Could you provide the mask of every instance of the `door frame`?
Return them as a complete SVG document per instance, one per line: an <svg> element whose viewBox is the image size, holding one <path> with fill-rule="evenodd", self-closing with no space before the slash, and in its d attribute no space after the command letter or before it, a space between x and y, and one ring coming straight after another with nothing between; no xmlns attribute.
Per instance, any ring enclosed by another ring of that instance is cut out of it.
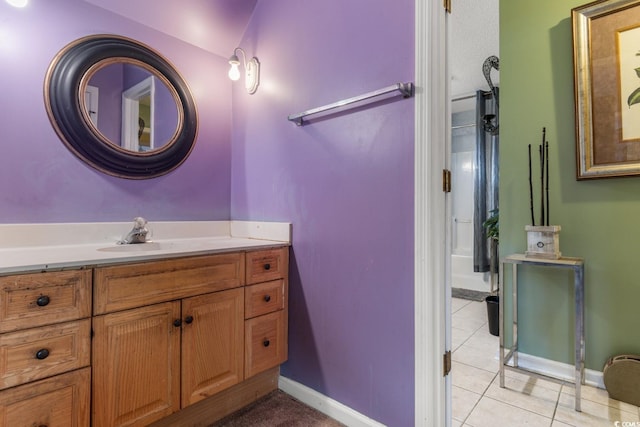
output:
<svg viewBox="0 0 640 427"><path fill-rule="evenodd" d="M450 376L443 376L444 363L443 356L447 347L447 288L445 284L447 277L447 231L446 208L447 198L442 188L443 172L447 164L447 127L450 123L447 99L448 95L446 36L446 13L441 2L415 0L415 80L416 86L415 107L414 166L415 180L414 215L415 237L414 250L415 406L415 426L450 426L451 420L450 405Z"/></svg>
<svg viewBox="0 0 640 427"><path fill-rule="evenodd" d="M140 99L149 96L150 98L150 122L148 127L150 128L150 149L154 149L154 119L155 113L154 109L155 103L155 78L150 76L126 90L122 94L122 147L135 152L139 152L139 113Z"/></svg>

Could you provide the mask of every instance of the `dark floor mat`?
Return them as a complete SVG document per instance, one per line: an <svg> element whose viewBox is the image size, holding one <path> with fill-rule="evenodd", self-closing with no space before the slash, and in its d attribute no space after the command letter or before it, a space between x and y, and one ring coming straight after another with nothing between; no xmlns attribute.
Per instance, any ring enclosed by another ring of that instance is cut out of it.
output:
<svg viewBox="0 0 640 427"><path fill-rule="evenodd" d="M452 297L476 301L484 301L487 296L491 295L491 293L478 291L459 288L452 288Z"/></svg>
<svg viewBox="0 0 640 427"><path fill-rule="evenodd" d="M210 427L328 427L345 427L345 426L322 413L306 405L280 390L276 390L248 406L211 425Z"/></svg>

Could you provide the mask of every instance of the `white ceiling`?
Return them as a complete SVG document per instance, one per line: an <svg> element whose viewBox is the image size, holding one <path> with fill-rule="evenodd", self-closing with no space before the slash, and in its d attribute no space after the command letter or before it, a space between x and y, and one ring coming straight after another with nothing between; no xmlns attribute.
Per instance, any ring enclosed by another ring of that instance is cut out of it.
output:
<svg viewBox="0 0 640 427"><path fill-rule="evenodd" d="M83 0L87 2L197 46L205 50L223 57L229 57L240 42L256 4L258 0L190 0L186 1L164 0Z"/></svg>
<svg viewBox="0 0 640 427"><path fill-rule="evenodd" d="M490 90L482 71L482 65L486 58L492 55L499 56L499 0L452 0L452 11L449 22L450 26L450 47L449 51L451 72L451 92L452 98L472 94L478 89ZM491 73L492 82L497 86L499 79L499 72L494 69Z"/></svg>

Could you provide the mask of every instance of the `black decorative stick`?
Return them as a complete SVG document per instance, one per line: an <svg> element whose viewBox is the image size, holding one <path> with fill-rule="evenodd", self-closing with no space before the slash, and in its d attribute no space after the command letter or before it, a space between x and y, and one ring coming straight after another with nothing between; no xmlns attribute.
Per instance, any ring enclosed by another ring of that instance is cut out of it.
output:
<svg viewBox="0 0 640 427"><path fill-rule="evenodd" d="M546 172L545 170L546 176L546 182L545 186L546 198L546 225L548 226L550 225L549 216L550 209L549 198L549 145L548 141L545 141L545 152L546 166L545 164Z"/></svg>
<svg viewBox="0 0 640 427"><path fill-rule="evenodd" d="M540 178L541 188L540 193L541 209L540 223L543 227L545 223L545 208L544 201L545 203L544 194L544 154L543 145L539 145L540 168Z"/></svg>
<svg viewBox="0 0 640 427"><path fill-rule="evenodd" d="M532 226L535 226L534 205L533 200L533 194L532 171L532 163L531 148L531 144L529 144L528 147L528 155L529 177L529 183L530 201L531 223Z"/></svg>

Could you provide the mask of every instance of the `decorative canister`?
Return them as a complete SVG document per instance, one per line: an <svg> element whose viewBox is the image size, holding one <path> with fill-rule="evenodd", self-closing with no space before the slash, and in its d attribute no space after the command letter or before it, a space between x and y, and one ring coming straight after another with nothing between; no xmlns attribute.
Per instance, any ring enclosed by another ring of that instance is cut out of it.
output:
<svg viewBox="0 0 640 427"><path fill-rule="evenodd" d="M549 259L558 259L562 256L559 247L559 233L561 229L561 226L536 226L526 225L525 229L527 233L527 250L525 253L526 257Z"/></svg>

